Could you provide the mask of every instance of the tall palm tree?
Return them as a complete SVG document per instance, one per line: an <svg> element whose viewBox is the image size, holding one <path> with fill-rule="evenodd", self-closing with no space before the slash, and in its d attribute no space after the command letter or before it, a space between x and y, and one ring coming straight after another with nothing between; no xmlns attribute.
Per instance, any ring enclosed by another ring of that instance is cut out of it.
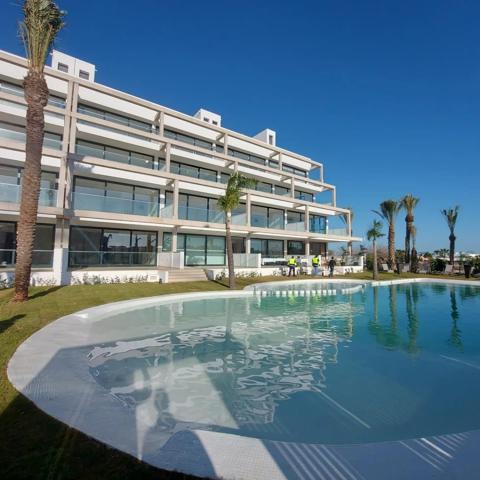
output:
<svg viewBox="0 0 480 480"><path fill-rule="evenodd" d="M23 7L24 19L20 24L20 33L25 46L28 63L27 74L23 82L25 99L27 103L26 126L26 151L25 166L22 177L22 191L19 222L17 227L15 283L15 291L14 302L21 302L28 299L28 291L30 279L40 185L42 151L44 132L44 108L47 104L49 93L44 74L45 63L54 41L58 33L64 25L63 20L64 14L52 0L25 0Z"/></svg>
<svg viewBox="0 0 480 480"><path fill-rule="evenodd" d="M410 232L411 236L411 243L412 249L411 247L410 266L410 270L413 274L418 272L418 253L416 249L416 245L417 229L415 225L412 225L411 228Z"/></svg>
<svg viewBox="0 0 480 480"><path fill-rule="evenodd" d="M352 208L350 207L346 207L348 211L349 209L350 215L346 213L341 213L340 218L345 225L348 230L347 233L348 236L352 236L353 232L353 223L354 213ZM353 252L353 244L350 240L350 242L348 242L348 254L351 256ZM350 216L350 225L348 218Z"/></svg>
<svg viewBox="0 0 480 480"><path fill-rule="evenodd" d="M256 181L246 177L238 173L234 173L229 179L224 195L218 198L217 203L220 209L225 213L226 235L227 257L229 277L229 288L234 289L235 287L235 275L233 255L233 248L231 234L231 222L232 210L236 209L240 204L240 198L245 188L249 188L255 185Z"/></svg>
<svg viewBox="0 0 480 480"><path fill-rule="evenodd" d="M367 232L367 240L372 241L373 257L373 279L376 280L378 279L378 271L377 256L376 243L377 239L384 236L381 230L382 228L382 224L379 220L374 220L371 228Z"/></svg>
<svg viewBox="0 0 480 480"><path fill-rule="evenodd" d="M448 227L450 231L449 239L450 243L449 252L449 262L452 266L454 264L455 246L456 237L454 233L460 207L458 205L454 207L447 209L443 209L441 212L445 219L447 223Z"/></svg>
<svg viewBox="0 0 480 480"><path fill-rule="evenodd" d="M410 252L411 248L410 245L410 241L412 233L412 228L414 225L414 210L418 204L420 200L419 198L415 197L411 194L408 194L403 197L401 201L402 206L406 212L405 223L406 221L405 247L405 261L408 265L410 262Z"/></svg>
<svg viewBox="0 0 480 480"><path fill-rule="evenodd" d="M390 269L395 269L395 222L397 215L401 209L402 205L400 201L394 200L384 200L380 205L380 211L372 210L387 222L388 222L388 262Z"/></svg>

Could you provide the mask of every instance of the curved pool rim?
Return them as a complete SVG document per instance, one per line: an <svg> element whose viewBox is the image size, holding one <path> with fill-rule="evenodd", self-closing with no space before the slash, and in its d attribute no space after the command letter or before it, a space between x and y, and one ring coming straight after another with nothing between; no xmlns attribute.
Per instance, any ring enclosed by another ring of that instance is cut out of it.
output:
<svg viewBox="0 0 480 480"><path fill-rule="evenodd" d="M136 439L117 426L125 424L125 411L90 378L80 379L88 382L94 394L85 396L78 377L67 389L62 389L62 383L54 382L50 385L35 384L35 377L62 348L84 346L85 330L90 325L114 313L134 310L138 308L172 303L180 301L216 298L237 298L254 296L256 287L282 285L285 280L258 283L237 291L196 292L155 296L111 303L89 308L57 319L36 332L20 345L8 363L7 374L12 385L43 411L58 420L118 450L122 451L156 467L209 478L271 480L291 478L307 479L314 478L377 479L389 477L394 479L421 478L477 478L476 474L480 469L480 430L472 430L450 434L375 443L337 445L300 443L265 440L233 434L191 429L181 430L169 435L152 439L154 446L139 452ZM380 286L414 283L436 283L452 285L480 287L480 281L426 278L404 279L382 281L320 278L322 279L294 280L288 283L347 283ZM92 396L96 401L89 407ZM84 329L84 336L77 330Z"/></svg>

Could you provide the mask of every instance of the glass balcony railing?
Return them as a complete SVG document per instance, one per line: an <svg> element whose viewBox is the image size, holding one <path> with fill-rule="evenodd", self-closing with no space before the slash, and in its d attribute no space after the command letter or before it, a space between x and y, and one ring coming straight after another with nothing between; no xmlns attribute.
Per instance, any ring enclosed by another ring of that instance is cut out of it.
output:
<svg viewBox="0 0 480 480"><path fill-rule="evenodd" d="M304 222L296 222L294 223L287 223L286 226L286 230L292 231L303 232L305 231L305 227Z"/></svg>
<svg viewBox="0 0 480 480"><path fill-rule="evenodd" d="M232 212L231 223L234 225L238 225L245 226L247 223L247 219L246 212L240 213L238 213Z"/></svg>
<svg viewBox="0 0 480 480"><path fill-rule="evenodd" d="M53 264L53 250L34 250L32 257L32 266L35 268L50 268ZM15 265L16 259L16 249L0 249L0 268L4 268L9 267Z"/></svg>
<svg viewBox="0 0 480 480"><path fill-rule="evenodd" d="M159 216L159 207L157 202L144 201L140 200L134 200L125 198L90 194L78 192L74 192L74 208L80 210L85 210L135 215L150 216L154 217Z"/></svg>
<svg viewBox="0 0 480 480"><path fill-rule="evenodd" d="M191 207L179 206L178 214L178 218L183 220L200 221L216 223L225 223L225 217L223 212L215 210L201 208Z"/></svg>
<svg viewBox="0 0 480 480"><path fill-rule="evenodd" d="M99 266L119 265L130 266L138 265L149 266L156 265L156 252L135 251L113 250L114 249L106 251L69 251L69 266L74 267Z"/></svg>
<svg viewBox="0 0 480 480"><path fill-rule="evenodd" d="M281 229L285 229L285 225L283 215L278 217L270 218L264 215L252 213L251 216L251 226L256 227L262 228Z"/></svg>
<svg viewBox="0 0 480 480"><path fill-rule="evenodd" d="M329 235L338 236L346 236L348 235L347 230L346 228L328 228L327 232L325 232Z"/></svg>
<svg viewBox="0 0 480 480"><path fill-rule="evenodd" d="M10 129L0 126L0 139L25 143L26 139L26 132L17 130ZM62 150L62 141L60 138L56 138L55 134L51 134L46 131L44 138L43 146L47 148L58 150Z"/></svg>
<svg viewBox="0 0 480 480"><path fill-rule="evenodd" d="M21 186L19 185L4 183L0 183L0 202L10 203L14 203L18 204L21 200ZM57 203L57 190L45 188L41 188L39 196L39 205L42 206L55 207Z"/></svg>

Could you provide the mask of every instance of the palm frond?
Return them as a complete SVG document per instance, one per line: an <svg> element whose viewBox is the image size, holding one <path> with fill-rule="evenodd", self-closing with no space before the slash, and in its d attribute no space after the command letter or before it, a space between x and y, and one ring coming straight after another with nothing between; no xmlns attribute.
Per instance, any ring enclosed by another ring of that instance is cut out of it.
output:
<svg viewBox="0 0 480 480"><path fill-rule="evenodd" d="M385 236L385 234L383 234L381 230L383 226L381 222L377 220L374 220L372 226L367 232L367 239L370 241Z"/></svg>
<svg viewBox="0 0 480 480"><path fill-rule="evenodd" d="M254 180L244 176L238 173L234 173L229 179L227 185L226 190L224 195L218 198L217 203L221 210L226 213L230 212L239 206L242 193L244 189L249 188L255 186L257 182Z"/></svg>
<svg viewBox="0 0 480 480"><path fill-rule="evenodd" d="M409 215L412 215L414 210L418 204L420 200L418 197L414 197L412 194L408 194L403 197L401 201L401 205L406 211Z"/></svg>
<svg viewBox="0 0 480 480"><path fill-rule="evenodd" d="M378 215L390 224L394 222L396 218L397 214L398 214L402 207L402 203L396 200L390 200L392 199L383 201L380 205L380 211L374 210L372 211Z"/></svg>
<svg viewBox="0 0 480 480"><path fill-rule="evenodd" d="M19 31L25 47L26 54L29 64L29 68L38 73L42 73L48 55L53 46L53 43L57 34L64 26L63 18L65 14L52 0L25 0L23 7L24 20L19 23Z"/></svg>
<svg viewBox="0 0 480 480"><path fill-rule="evenodd" d="M445 219L450 230L453 230L455 227L460 207L458 205L454 207L447 209L443 209L441 212Z"/></svg>

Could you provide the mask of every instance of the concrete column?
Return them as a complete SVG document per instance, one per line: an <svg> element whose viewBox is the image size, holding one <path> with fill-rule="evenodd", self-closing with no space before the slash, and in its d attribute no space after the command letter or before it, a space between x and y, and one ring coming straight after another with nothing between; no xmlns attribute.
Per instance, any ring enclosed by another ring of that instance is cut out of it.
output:
<svg viewBox="0 0 480 480"><path fill-rule="evenodd" d="M171 154L171 145L170 143L166 143L165 148L165 170L166 172L170 172Z"/></svg>
<svg viewBox="0 0 480 480"><path fill-rule="evenodd" d="M66 285L70 284L70 274L68 270L68 256L69 234L69 221L62 218L63 219L57 219L55 229L55 231L53 261L53 272L55 283L55 285Z"/></svg>
<svg viewBox="0 0 480 480"><path fill-rule="evenodd" d="M279 153L278 157L279 165L279 170L282 170L283 166L283 157L282 153Z"/></svg>
<svg viewBox="0 0 480 480"><path fill-rule="evenodd" d="M228 135L226 134L224 134L224 155L228 155Z"/></svg>
<svg viewBox="0 0 480 480"><path fill-rule="evenodd" d="M308 256L310 255L310 240L307 238L305 241L305 255Z"/></svg>
<svg viewBox="0 0 480 480"><path fill-rule="evenodd" d="M283 240L284 250L284 256L286 259L288 255L287 240Z"/></svg>
<svg viewBox="0 0 480 480"><path fill-rule="evenodd" d="M335 186L332 190L332 200L333 206L336 206L336 190Z"/></svg>
<svg viewBox="0 0 480 480"><path fill-rule="evenodd" d="M309 206L307 205L305 206L304 219L304 227L306 232L310 231L309 230Z"/></svg>
<svg viewBox="0 0 480 480"><path fill-rule="evenodd" d="M177 237L178 227L174 227L172 231L172 252L176 252L177 250Z"/></svg>
<svg viewBox="0 0 480 480"><path fill-rule="evenodd" d="M173 217L174 219L178 219L178 215L179 195L179 180L175 180L174 182L173 199Z"/></svg>
<svg viewBox="0 0 480 480"><path fill-rule="evenodd" d="M251 196L252 195L248 194L246 196L246 226L251 226Z"/></svg>
<svg viewBox="0 0 480 480"><path fill-rule="evenodd" d="M292 176L290 181L291 189L291 197L294 198L295 198L295 192L294 177Z"/></svg>
<svg viewBox="0 0 480 480"><path fill-rule="evenodd" d="M79 87L77 83L74 83L72 88L72 97L70 105L70 112L71 116L70 119L68 145L68 152L73 153L75 152L76 134L76 125L77 121L76 119L76 115L78 104L78 91Z"/></svg>
<svg viewBox="0 0 480 480"><path fill-rule="evenodd" d="M159 135L163 137L164 135L164 125L165 115L163 111L161 111L159 115L158 123L159 131Z"/></svg>
<svg viewBox="0 0 480 480"><path fill-rule="evenodd" d="M73 208L73 190L74 168L74 160L67 154L65 161L65 165L63 185L63 199L61 200L65 209L69 209ZM62 174L62 170L60 170L60 174Z"/></svg>
<svg viewBox="0 0 480 480"><path fill-rule="evenodd" d="M251 235L249 234L248 233L245 239L245 250L247 254L249 254L251 249Z"/></svg>

